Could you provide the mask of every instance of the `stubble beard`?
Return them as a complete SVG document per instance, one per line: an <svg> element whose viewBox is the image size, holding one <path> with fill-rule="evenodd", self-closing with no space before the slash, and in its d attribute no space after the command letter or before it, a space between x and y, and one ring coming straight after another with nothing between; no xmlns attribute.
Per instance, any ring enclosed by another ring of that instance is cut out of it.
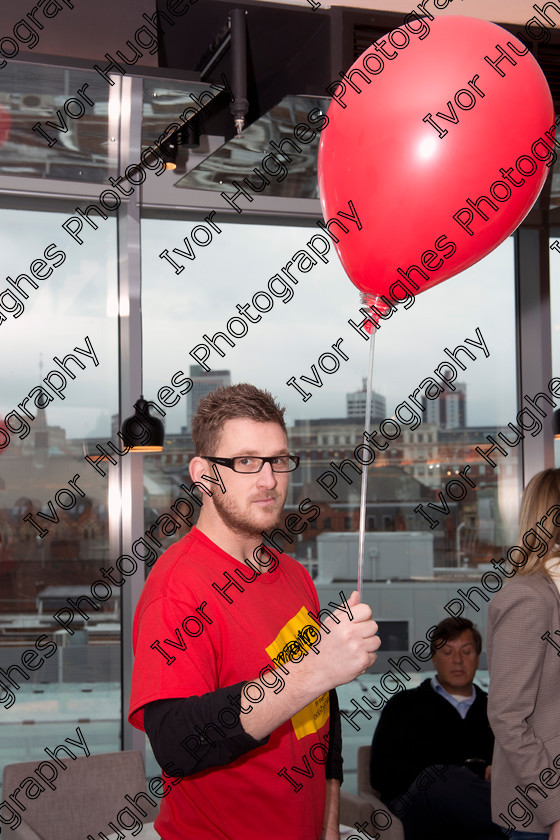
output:
<svg viewBox="0 0 560 840"><path fill-rule="evenodd" d="M263 530L272 529L278 526L283 508L284 504L276 510L274 516L267 522L262 522L259 524L253 522L248 514L242 514L230 503L229 499L215 496L213 501L217 514L225 525L235 534L244 538L255 539L261 540ZM281 498L276 494L273 495L277 499Z"/></svg>

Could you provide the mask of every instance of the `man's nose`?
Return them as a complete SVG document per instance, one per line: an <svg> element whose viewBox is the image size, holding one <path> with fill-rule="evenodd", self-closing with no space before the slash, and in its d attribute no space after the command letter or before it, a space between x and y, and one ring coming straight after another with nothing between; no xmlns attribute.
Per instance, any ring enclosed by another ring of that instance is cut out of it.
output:
<svg viewBox="0 0 560 840"><path fill-rule="evenodd" d="M263 487L272 488L276 486L277 482L276 476L272 469L270 462L265 462L259 474L258 485Z"/></svg>

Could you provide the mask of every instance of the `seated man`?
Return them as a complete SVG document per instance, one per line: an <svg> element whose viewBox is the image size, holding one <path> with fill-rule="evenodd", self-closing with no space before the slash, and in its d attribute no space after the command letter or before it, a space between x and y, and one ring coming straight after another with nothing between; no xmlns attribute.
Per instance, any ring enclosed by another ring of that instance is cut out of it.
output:
<svg viewBox="0 0 560 840"><path fill-rule="evenodd" d="M487 694L473 683L482 646L481 635L470 620L461 618L446 618L437 625L431 641L432 662L438 676L424 680L419 687L399 693L390 699L381 714L372 742L370 772L371 785L380 792L381 798L403 823L406 840L481 840L503 836L501 830L491 822L490 799L490 767L494 740L487 716Z"/></svg>

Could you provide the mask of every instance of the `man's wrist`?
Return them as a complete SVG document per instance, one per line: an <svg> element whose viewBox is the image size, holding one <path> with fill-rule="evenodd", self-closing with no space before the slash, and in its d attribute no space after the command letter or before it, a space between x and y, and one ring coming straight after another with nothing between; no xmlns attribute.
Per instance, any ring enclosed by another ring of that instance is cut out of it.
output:
<svg viewBox="0 0 560 840"><path fill-rule="evenodd" d="M290 669L288 674L283 674L284 684L282 690L277 693L267 691L263 701L256 704L245 698L242 690L241 721L244 730L254 738L260 740L268 735L323 694L326 689L319 688L319 681L315 677L313 670L306 667L303 662L295 663L288 662L284 670ZM275 669L282 673L282 668Z"/></svg>

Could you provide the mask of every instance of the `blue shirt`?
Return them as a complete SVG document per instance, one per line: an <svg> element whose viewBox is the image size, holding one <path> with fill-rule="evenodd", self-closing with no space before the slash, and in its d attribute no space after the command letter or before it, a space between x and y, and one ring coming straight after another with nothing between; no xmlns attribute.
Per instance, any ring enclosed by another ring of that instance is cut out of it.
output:
<svg viewBox="0 0 560 840"><path fill-rule="evenodd" d="M435 692L439 694L443 697L457 710L463 720L465 718L470 707L476 698L476 694L474 684L472 687L472 692L470 697L466 697L460 701L446 691L438 681L437 674L431 679L431 686Z"/></svg>

